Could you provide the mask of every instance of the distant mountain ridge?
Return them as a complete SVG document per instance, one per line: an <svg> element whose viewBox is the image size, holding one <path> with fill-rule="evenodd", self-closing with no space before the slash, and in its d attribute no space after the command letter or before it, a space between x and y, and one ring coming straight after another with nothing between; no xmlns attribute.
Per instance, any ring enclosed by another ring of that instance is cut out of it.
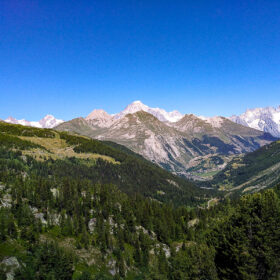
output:
<svg viewBox="0 0 280 280"><path fill-rule="evenodd" d="M13 124L20 124L25 126L29 126L41 128L52 128L64 122L64 120L57 119L53 116L51 115L47 115L39 121L28 121L24 119L18 120L10 116L10 117L5 120L5 122Z"/></svg>
<svg viewBox="0 0 280 280"><path fill-rule="evenodd" d="M234 115L229 119L239 124L246 126L266 132L267 132L276 137L280 137L280 106L276 107L277 108L271 107L261 108L249 109L244 113L238 116Z"/></svg>

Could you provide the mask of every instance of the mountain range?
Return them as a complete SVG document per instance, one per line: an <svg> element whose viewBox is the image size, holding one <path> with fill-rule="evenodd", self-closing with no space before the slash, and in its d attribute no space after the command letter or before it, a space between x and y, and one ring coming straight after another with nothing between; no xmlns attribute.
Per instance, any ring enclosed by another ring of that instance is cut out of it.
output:
<svg viewBox="0 0 280 280"><path fill-rule="evenodd" d="M101 140L113 141L127 147L137 153L165 168L175 173L187 176L193 176L193 173L200 173L206 169L209 171L216 171L223 168L233 155L253 151L262 146L276 140L276 138L267 133L233 122L227 118L221 117L206 118L197 116L190 114L183 115L176 111L168 113L162 109L156 108L150 108L139 101L135 101L118 114L110 115L102 110L95 110L89 114L86 118L77 118L61 124L55 128L59 130L69 131Z"/></svg>
<svg viewBox="0 0 280 280"><path fill-rule="evenodd" d="M120 119L126 115L142 111L149 113L161 121L167 123L173 123L177 122L185 116L183 114L176 110L167 113L164 109L158 108L151 108L139 101L135 101L129 105L122 111L116 114L109 114L101 109L93 110L85 119L96 123L99 127L108 127L112 124L114 120ZM271 107L248 109L240 115L234 115L228 118L233 122L262 131L267 132L276 137L280 138L280 106L276 107ZM24 119L18 120L10 116L5 121L9 123L44 128L52 128L64 122L63 120L57 119L51 115L47 115L39 121L28 121ZM209 118L201 116L197 117L209 123L219 122L219 117L215 117Z"/></svg>
<svg viewBox="0 0 280 280"><path fill-rule="evenodd" d="M95 109L85 118L78 118L68 121L59 120L49 114L38 122L31 122L24 120L17 120L11 117L5 120L6 122L44 128L56 128L57 130L68 131L102 140L115 142L125 146L133 151L142 155L147 159L177 174L197 179L211 179L214 174L223 169L230 160L236 155L251 152L264 145L271 143L280 137L280 108L271 107L248 110L243 114L227 118L219 116L209 118L190 114L184 115L177 111L168 112L163 109L150 107L139 101L135 101L127 106L124 110L116 114L109 114L101 109Z"/></svg>
<svg viewBox="0 0 280 280"><path fill-rule="evenodd" d="M63 120L57 119L53 116L51 115L46 115L45 117L38 121L28 121L24 119L18 120L12 117L11 116L6 119L5 122L13 124L20 124L26 126L31 126L41 128L52 128L64 122Z"/></svg>

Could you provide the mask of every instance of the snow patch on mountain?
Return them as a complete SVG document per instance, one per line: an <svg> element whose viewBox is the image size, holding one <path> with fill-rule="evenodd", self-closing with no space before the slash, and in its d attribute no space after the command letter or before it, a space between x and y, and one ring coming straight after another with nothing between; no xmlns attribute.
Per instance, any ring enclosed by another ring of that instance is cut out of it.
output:
<svg viewBox="0 0 280 280"><path fill-rule="evenodd" d="M238 116L235 115L229 118L232 121L242 125L263 131L271 134L276 137L280 137L280 106L275 108L273 107L260 108L250 109L246 110L246 112Z"/></svg>

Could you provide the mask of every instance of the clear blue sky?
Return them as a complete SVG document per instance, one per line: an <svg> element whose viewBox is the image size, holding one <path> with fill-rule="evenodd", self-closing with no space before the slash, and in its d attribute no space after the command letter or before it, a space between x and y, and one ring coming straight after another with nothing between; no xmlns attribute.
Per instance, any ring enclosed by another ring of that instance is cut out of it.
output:
<svg viewBox="0 0 280 280"><path fill-rule="evenodd" d="M0 119L12 116L36 121L48 113L67 120L74 117L86 115L95 108L102 108L111 113L118 112L135 99L153 107L157 106L169 110L177 109L183 113L194 113L200 115L228 115L241 113L247 108L280 105L280 0L230 0L218 1L186 0L182 1L148 0L92 0L88 1L78 0L0 0Z"/></svg>

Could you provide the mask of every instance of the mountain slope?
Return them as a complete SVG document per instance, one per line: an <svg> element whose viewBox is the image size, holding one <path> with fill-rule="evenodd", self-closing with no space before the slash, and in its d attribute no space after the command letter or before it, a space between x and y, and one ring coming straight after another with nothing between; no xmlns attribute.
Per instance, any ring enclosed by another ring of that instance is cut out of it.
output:
<svg viewBox="0 0 280 280"><path fill-rule="evenodd" d="M98 127L90 121L80 120L76 120L65 123L55 128L61 130L72 131L76 133L83 134L94 138L116 142L125 146L142 155L148 159L166 166L170 163L170 169L174 169L180 162L173 158L180 152L177 151L175 142L181 141L181 145L184 145L181 133L161 122L155 117L145 112L141 111L133 114L128 114L117 120L107 129ZM192 156L192 150L187 151L184 149L186 160L190 159ZM171 165L174 161L176 165ZM81 130L79 127L80 124Z"/></svg>
<svg viewBox="0 0 280 280"><path fill-rule="evenodd" d="M239 116L232 116L230 119L235 122L241 124L245 126L251 127L262 131L267 132L276 137L280 137L280 106L277 108L271 107L261 108L249 109L244 113Z"/></svg>
<svg viewBox="0 0 280 280"><path fill-rule="evenodd" d="M216 175L214 177L212 183L219 187L220 189L224 189L233 192L241 192L256 191L264 188L273 186L280 182L280 141L277 141L265 146L255 151L239 157L237 157L229 163L225 169Z"/></svg>
<svg viewBox="0 0 280 280"><path fill-rule="evenodd" d="M193 165L195 161L190 160L211 155L223 157L222 162L218 169L222 167L228 156L241 153L253 151L263 145L275 140L271 135L246 127L236 124L225 118L220 117L210 122L199 118L193 115L186 115L177 122L163 122L147 112L141 111L131 114L127 114L121 118L114 121L110 120L110 125L106 126L101 122L105 119L102 115L102 120L96 119L76 119L64 123L55 128L61 131L70 131L98 139L116 142L125 146L137 153L167 169L178 174L189 176L191 175L187 171L190 167L193 172Z"/></svg>

